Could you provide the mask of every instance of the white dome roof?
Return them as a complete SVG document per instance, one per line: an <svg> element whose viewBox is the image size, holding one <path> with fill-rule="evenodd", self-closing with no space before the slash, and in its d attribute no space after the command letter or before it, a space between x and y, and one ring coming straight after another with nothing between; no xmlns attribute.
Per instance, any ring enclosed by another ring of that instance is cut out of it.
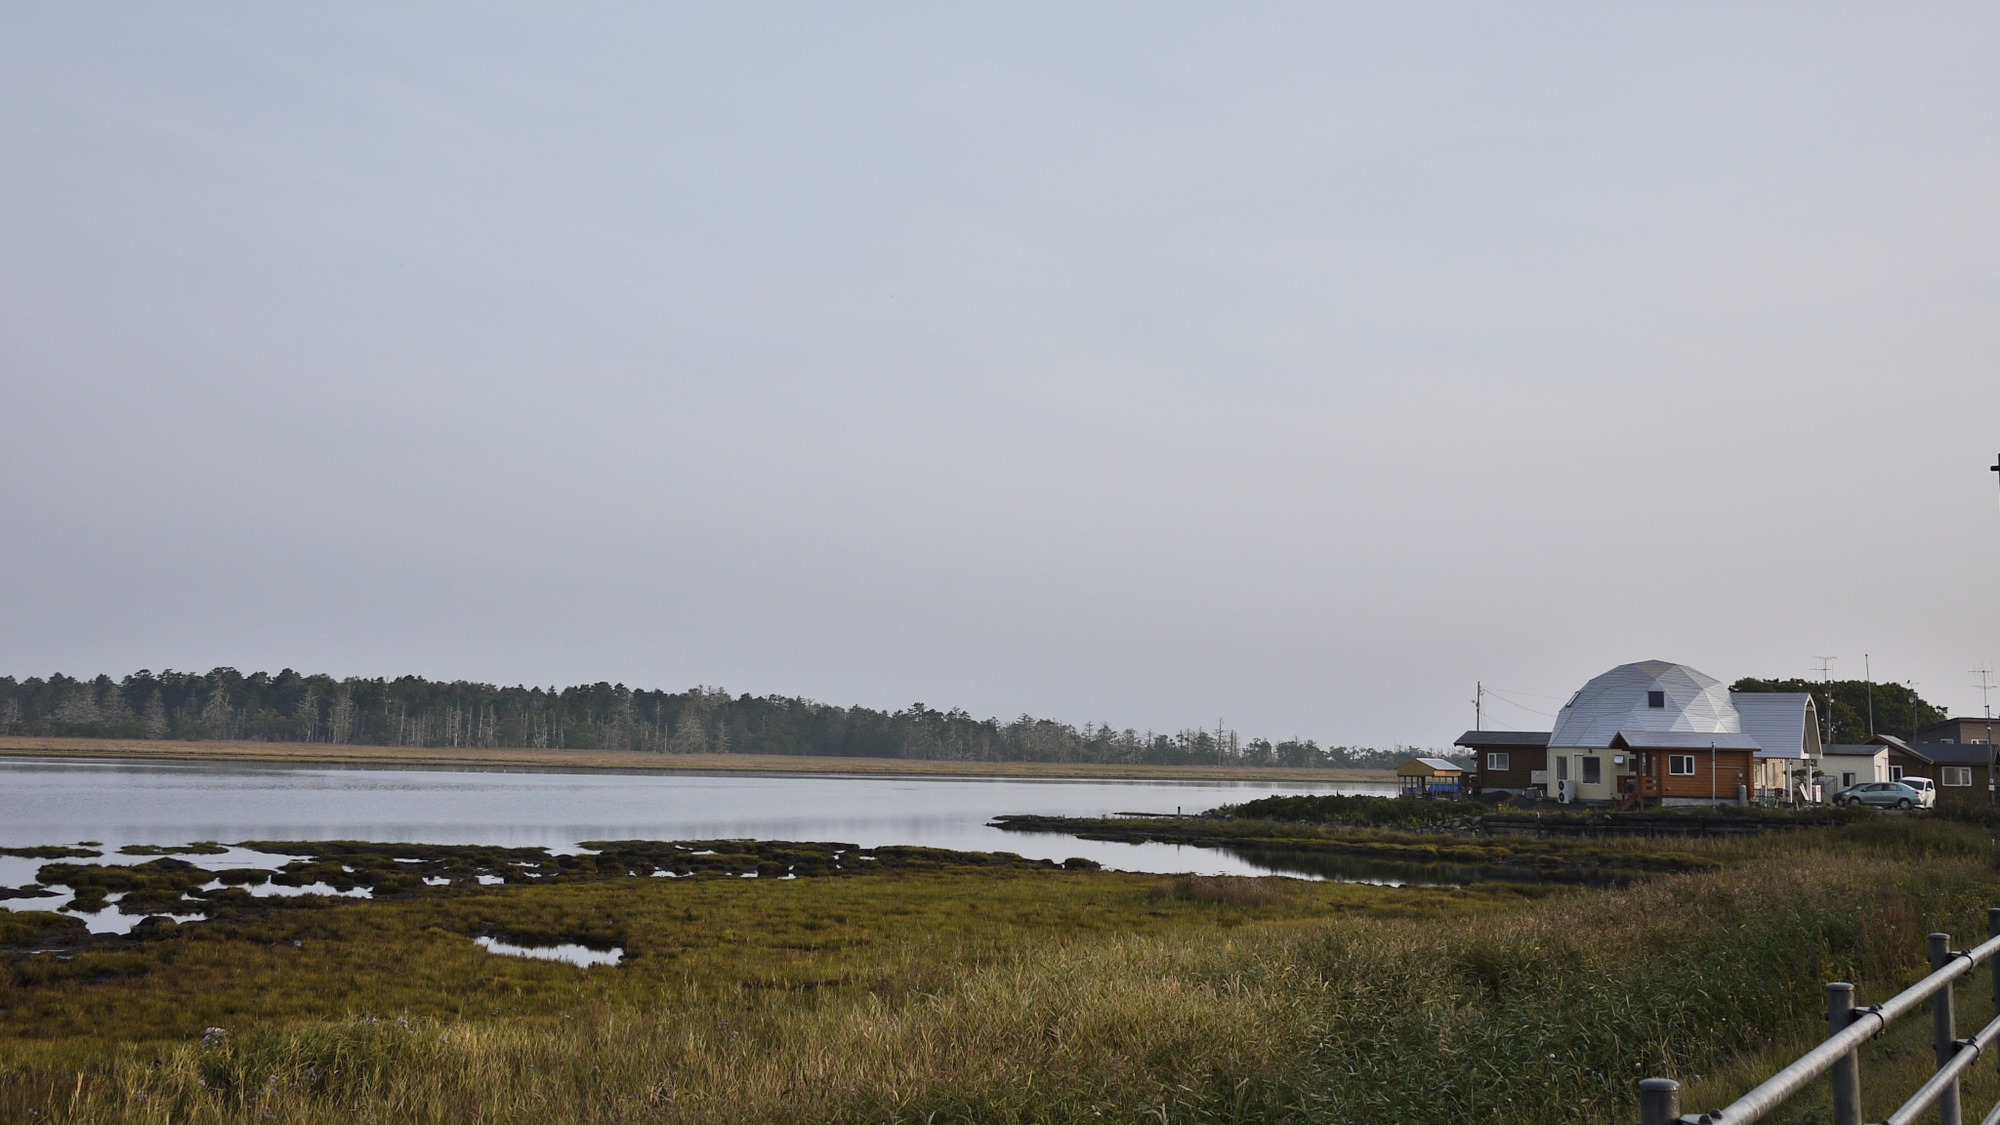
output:
<svg viewBox="0 0 2000 1125"><path fill-rule="evenodd" d="M1741 720L1725 686L1715 679L1684 665L1661 661L1646 661L1618 666L1590 680L1560 711L1548 744L1552 747L1607 748L1618 731L1742 733ZM1651 692L1662 692L1664 706L1649 706Z"/></svg>

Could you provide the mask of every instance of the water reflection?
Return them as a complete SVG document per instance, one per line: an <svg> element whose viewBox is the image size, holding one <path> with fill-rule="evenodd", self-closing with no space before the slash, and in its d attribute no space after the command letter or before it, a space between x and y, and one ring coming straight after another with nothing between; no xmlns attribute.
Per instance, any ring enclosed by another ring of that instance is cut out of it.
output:
<svg viewBox="0 0 2000 1125"><path fill-rule="evenodd" d="M1393 786L1332 782L1019 779L712 773L510 771L0 758L0 845L33 845L84 839L104 840L107 853L127 844L181 844L191 840L325 840L535 846L562 853L589 839L680 839L843 840L865 847L906 844L966 851L1008 851L1058 862L1076 855L1116 869L1163 873L1260 874L1269 872L1224 851L1161 844L1134 846L1054 836L1032 838L987 827L994 815L1012 813L1094 817L1123 812L1189 812L1274 794L1393 793ZM36 861L0 862L0 886L25 884ZM203 867L228 866L234 856L201 858Z"/></svg>
<svg viewBox="0 0 2000 1125"><path fill-rule="evenodd" d="M585 968L595 965L618 965L623 957L623 950L618 948L601 951L590 949L582 945L570 943L547 946L525 946L512 944L490 937L474 938L477 944L495 954L564 962Z"/></svg>
<svg viewBox="0 0 2000 1125"><path fill-rule="evenodd" d="M1228 845L1220 848L1245 862L1272 872L1343 882L1390 886L1443 886L1458 887L1484 882L1546 883L1602 887L1627 885L1633 880L1630 873L1573 867L1545 868L1518 866L1401 862L1307 850Z"/></svg>

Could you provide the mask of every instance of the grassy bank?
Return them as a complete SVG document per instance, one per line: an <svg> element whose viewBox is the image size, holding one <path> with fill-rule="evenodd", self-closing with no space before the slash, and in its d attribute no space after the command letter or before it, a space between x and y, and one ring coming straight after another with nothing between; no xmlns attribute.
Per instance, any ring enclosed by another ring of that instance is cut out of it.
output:
<svg viewBox="0 0 2000 1125"><path fill-rule="evenodd" d="M822 879L635 879L445 890L406 901L315 905L204 926L59 963L17 958L0 1015L0 1119L78 1121L1249 1121L1578 1122L1630 1118L1633 1079L1664 1072L1692 1081L1691 1108L1723 1100L1815 1030L1823 980L1856 979L1872 1001L1920 974L1925 932L1979 933L1996 890L1990 834L1975 826L1884 816L1844 826L1749 840L1676 842L1713 860L1714 870L1655 877L1618 890L1390 888L1264 880L1171 878L1009 867L891 872ZM624 966L585 970L483 954L469 933L573 933L582 924L634 954ZM1984 977L1965 988L1968 1012L1985 992Z"/></svg>
<svg viewBox="0 0 2000 1125"><path fill-rule="evenodd" d="M1391 771L1229 766L1165 766L1086 763L933 761L913 759L741 754L672 755L633 751L614 751L364 746L280 742L166 741L0 736L0 756L347 765L394 765L442 768L508 768L544 770L763 772L968 777L1393 783Z"/></svg>
<svg viewBox="0 0 2000 1125"><path fill-rule="evenodd" d="M993 823L1006 831L1065 835L1096 841L1167 844L1213 848L1247 856L1349 857L1409 865L1446 865L1453 868L1489 872L1483 878L1509 878L1624 877L1648 873L1704 870L1722 865L1725 856L1756 855L1759 848L1689 848L1681 838L1617 837L1586 840L1482 835L1467 831L1437 831L1243 819L1218 816L1095 818L1002 814ZM1427 802L1376 800L1378 805L1421 805Z"/></svg>

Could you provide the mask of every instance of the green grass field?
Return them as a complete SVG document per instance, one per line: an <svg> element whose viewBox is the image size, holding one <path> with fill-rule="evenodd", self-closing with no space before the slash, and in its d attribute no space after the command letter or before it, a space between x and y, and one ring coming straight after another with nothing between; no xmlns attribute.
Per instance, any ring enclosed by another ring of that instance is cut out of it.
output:
<svg viewBox="0 0 2000 1125"><path fill-rule="evenodd" d="M819 879L589 877L545 886L448 887L376 902L317 902L240 915L58 960L47 954L11 957L0 1002L0 1120L101 1122L416 1121L964 1121L1573 1122L1633 1119L1632 1082L1658 1072L1689 1081L1687 1109L1720 1102L1812 1040L1825 979L1856 979L1870 1001L1920 976L1923 935L1934 927L1976 937L1999 894L1990 833L1976 826L1881 816L1841 827L1750 839L1673 841L1715 865L1606 890L1492 883L1466 889L1385 887L942 864ZM582 938L627 949L624 965L589 969L489 955L469 940L475 934ZM1919 1031L1884 1041L1869 1075L1915 1075L1927 1048ZM1963 988L1964 1028L1986 1012L1984 974Z"/></svg>

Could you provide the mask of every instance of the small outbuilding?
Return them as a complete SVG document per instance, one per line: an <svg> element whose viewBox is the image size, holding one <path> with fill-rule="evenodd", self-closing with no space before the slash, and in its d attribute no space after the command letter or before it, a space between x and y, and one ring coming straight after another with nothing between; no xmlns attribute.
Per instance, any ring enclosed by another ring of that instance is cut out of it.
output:
<svg viewBox="0 0 2000 1125"><path fill-rule="evenodd" d="M1432 757L1418 757L1399 765L1396 770L1401 797L1460 797L1465 795L1465 770L1447 759Z"/></svg>
<svg viewBox="0 0 2000 1125"><path fill-rule="evenodd" d="M1829 800L1836 794L1857 784L1890 780L1890 747L1881 743L1863 744L1830 744L1823 746L1824 797Z"/></svg>

